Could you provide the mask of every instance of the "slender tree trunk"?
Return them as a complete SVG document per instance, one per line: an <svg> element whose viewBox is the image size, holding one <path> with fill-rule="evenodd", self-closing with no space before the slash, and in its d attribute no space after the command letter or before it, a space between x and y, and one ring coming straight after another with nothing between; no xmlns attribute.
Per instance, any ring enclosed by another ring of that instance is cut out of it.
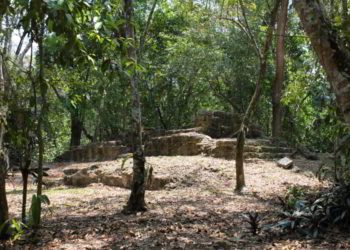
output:
<svg viewBox="0 0 350 250"><path fill-rule="evenodd" d="M309 37L314 50L318 56L320 63L325 71L329 82L330 82L336 95L337 102L341 109L345 120L350 125L350 55L339 35L338 30L334 28L325 13L323 6L316 0L294 0L294 4L306 33Z"/></svg>
<svg viewBox="0 0 350 250"><path fill-rule="evenodd" d="M347 24L348 18L348 0L342 0L342 10L343 24L344 22L347 26L348 25L350 24Z"/></svg>
<svg viewBox="0 0 350 250"><path fill-rule="evenodd" d="M22 212L21 214L22 222L25 223L26 217L26 204L27 196L28 178L28 172L29 172L27 168L21 170L23 184L22 199Z"/></svg>
<svg viewBox="0 0 350 250"><path fill-rule="evenodd" d="M277 138L281 136L282 124L282 106L281 101L283 85L285 74L285 37L287 24L288 14L288 8L289 0L282 0L277 23L277 39L276 62L276 75L275 80L273 84L272 105L273 112L272 121L272 136Z"/></svg>
<svg viewBox="0 0 350 250"><path fill-rule="evenodd" d="M6 194L6 177L7 173L8 161L7 151L4 145L4 137L6 130L6 118L7 114L6 95L6 81L3 69L4 69L3 63L3 58L0 53L0 225L3 225L7 221L9 217L8 212L8 206ZM0 240L4 238L6 229L5 227L4 230L0 232Z"/></svg>
<svg viewBox="0 0 350 250"><path fill-rule="evenodd" d="M334 20L336 11L335 4L335 0L330 0L330 16L331 20Z"/></svg>
<svg viewBox="0 0 350 250"><path fill-rule="evenodd" d="M131 65L132 69L131 68L132 73L128 80L132 90L132 131L133 143L132 147L133 153L133 179L132 183L131 194L123 213L135 213L141 211L146 211L145 194L145 158L142 143L141 109L140 98L138 88L138 80L137 73L135 70L135 65ZM133 22L133 0L124 0L124 11L126 23L125 26L125 34L126 38L135 43L134 27ZM129 45L127 47L127 59L133 64L137 64L137 56L135 44Z"/></svg>
<svg viewBox="0 0 350 250"><path fill-rule="evenodd" d="M280 0L276 0L275 5L271 13L271 18L268 29L264 44L263 50L259 56L260 63L258 79L257 79L255 91L252 97L244 115L237 137L236 152L236 158L235 156L236 164L236 186L235 191L240 193L245 186L244 167L244 152L245 136L245 132L246 124L248 124L250 117L252 113L255 109L261 95L262 83L264 79L266 74L267 66L268 52L271 46L272 41L273 29L276 21L276 17L278 10ZM260 51L259 47L256 51Z"/></svg>
<svg viewBox="0 0 350 250"><path fill-rule="evenodd" d="M82 123L80 118L78 112L74 111L72 112L71 113L71 131L70 144L70 148L80 146L82 133L83 131L83 123Z"/></svg>
<svg viewBox="0 0 350 250"><path fill-rule="evenodd" d="M38 180L37 189L37 196L42 196L43 176L43 165L45 149L44 144L43 131L43 127L47 112L47 107L48 109L46 97L48 87L45 81L44 76L44 60L43 62L44 54L43 40L44 38L44 22L40 22L40 30L37 38L39 58L39 73L38 80L40 93L41 103L41 111L39 116L37 128L38 146L39 153L38 158L38 175L37 182ZM34 225L39 227L41 219L41 204L39 201L39 209L40 213L38 225Z"/></svg>
<svg viewBox="0 0 350 250"><path fill-rule="evenodd" d="M156 110L157 108L157 112L159 119L159 120L163 128L163 129L167 130L167 126L164 120L162 112L159 105L157 105Z"/></svg>

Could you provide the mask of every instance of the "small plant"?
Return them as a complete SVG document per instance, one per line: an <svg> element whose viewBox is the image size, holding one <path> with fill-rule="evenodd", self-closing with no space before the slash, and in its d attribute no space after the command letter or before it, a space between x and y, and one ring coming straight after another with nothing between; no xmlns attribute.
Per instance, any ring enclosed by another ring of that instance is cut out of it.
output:
<svg viewBox="0 0 350 250"><path fill-rule="evenodd" d="M326 228L332 225L337 225L344 228L350 228L350 185L338 185L320 195L319 198L312 202L308 202L301 200L296 201L294 208L291 212L290 210L282 212L283 219L276 224L269 227L278 227L284 230L295 230L309 237L317 238L321 232L326 231Z"/></svg>
<svg viewBox="0 0 350 250"><path fill-rule="evenodd" d="M4 235L7 239L11 239L12 241L16 241L20 239L24 234L27 227L25 224L20 221L16 219L11 219L0 225L0 229L1 235Z"/></svg>
<svg viewBox="0 0 350 250"><path fill-rule="evenodd" d="M287 206L290 208L294 208L297 204L298 201L304 198L305 194L304 189L300 187L297 186L293 186L289 188L286 194L285 198L287 202Z"/></svg>
<svg viewBox="0 0 350 250"><path fill-rule="evenodd" d="M283 211L281 214L284 219L280 221L276 224L269 227L278 227L282 229L283 230L287 230L294 231L300 223L302 218L302 217L306 215L304 210L305 206L305 202L303 201L297 201L294 206L294 210L292 211Z"/></svg>
<svg viewBox="0 0 350 250"><path fill-rule="evenodd" d="M51 203L46 195L42 195L36 196L38 195L33 195L32 198L32 202L29 213L29 219L28 223L31 227L36 228L40 225L41 214L42 204L46 204L48 205Z"/></svg>
<svg viewBox="0 0 350 250"><path fill-rule="evenodd" d="M253 235L257 235L259 232L261 228L260 223L261 225L262 217L256 212L248 212L248 213L243 215L243 220L249 224L250 226L250 231Z"/></svg>

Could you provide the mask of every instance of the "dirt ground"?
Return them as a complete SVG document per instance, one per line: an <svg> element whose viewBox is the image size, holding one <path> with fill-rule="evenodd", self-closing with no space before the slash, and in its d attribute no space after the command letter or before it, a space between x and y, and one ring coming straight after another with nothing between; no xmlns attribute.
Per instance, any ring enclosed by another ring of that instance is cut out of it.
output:
<svg viewBox="0 0 350 250"><path fill-rule="evenodd" d="M256 236L251 235L248 224L243 221L242 215L247 212L256 212L265 218L261 224L271 223L281 210L277 196L283 196L291 186L303 187L306 192L319 190L330 184L321 182L314 175L319 167L320 161L295 160L296 169L287 170L277 167L275 162L255 159L247 162L245 166L247 189L243 195L238 195L233 192L235 181L234 161L198 156L188 156L168 157L147 157L148 164L152 165L155 175L168 175L172 180L163 191L147 191L146 198L149 211L128 217L120 212L126 203L130 191L125 189L94 184L84 188L68 187L60 184L63 168L82 168L96 163L68 164L55 164L51 166L49 182L57 185L44 190L52 203L44 208L43 226L31 240L25 239L16 243L14 248L23 249L314 249L349 248L350 242L346 235L333 231L320 239L308 239L289 234L276 233L265 231ZM21 185L18 175L9 180L7 187L11 216L19 218L21 203ZM122 164L121 160L98 163L114 168L120 168ZM29 197L34 193L35 186L31 185ZM131 167L130 159L124 167Z"/></svg>

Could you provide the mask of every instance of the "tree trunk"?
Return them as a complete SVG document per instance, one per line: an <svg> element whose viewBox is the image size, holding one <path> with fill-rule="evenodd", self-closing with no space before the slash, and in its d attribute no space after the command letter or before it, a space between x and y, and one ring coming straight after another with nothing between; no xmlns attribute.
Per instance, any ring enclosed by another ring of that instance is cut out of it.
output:
<svg viewBox="0 0 350 250"><path fill-rule="evenodd" d="M330 0L330 16L331 20L334 20L336 12L335 4L335 0Z"/></svg>
<svg viewBox="0 0 350 250"><path fill-rule="evenodd" d="M342 12L343 22L345 25L349 25L347 24L348 18L348 3L347 1L349 0L342 0Z"/></svg>
<svg viewBox="0 0 350 250"><path fill-rule="evenodd" d="M37 37L39 61L39 71L38 80L40 92L41 104L41 109L37 125L38 149L38 161L37 194L38 197L42 195L43 179L43 168L45 148L43 134L43 127L47 112L48 112L48 108L46 96L48 87L45 81L44 76L44 60L43 62L44 54L44 48L43 44L44 34L44 23L43 20L40 24L40 30ZM33 225L36 227L40 226L41 220L41 202L38 203L39 209L38 207L39 213L39 220L37 225Z"/></svg>
<svg viewBox="0 0 350 250"><path fill-rule="evenodd" d="M236 164L236 186L235 191L240 193L245 186L244 169L244 152L245 136L245 132L246 124L248 124L250 117L252 113L255 109L261 95L262 83L264 79L266 74L268 54L271 45L273 32L273 28L275 24L276 20L276 16L279 6L280 0L276 0L275 5L271 13L271 18L268 29L264 44L263 51L259 54L259 58L260 62L258 79L257 79L255 91L251 99L247 109L242 120L241 126L237 136L236 153L236 158L235 156ZM261 51L258 47L256 51Z"/></svg>
<svg viewBox="0 0 350 250"><path fill-rule="evenodd" d="M6 194L6 179L8 163L7 151L4 145L4 137L6 130L6 118L7 114L6 93L6 81L3 69L4 69L3 62L4 64L2 55L0 55L0 226L4 224L9 218L8 211L8 206ZM0 240L4 238L6 229L5 227L4 230L0 231Z"/></svg>
<svg viewBox="0 0 350 250"><path fill-rule="evenodd" d="M162 112L159 105L157 105L156 110L157 108L157 112L159 119L159 120L161 124L163 129L167 130L167 126L164 120Z"/></svg>
<svg viewBox="0 0 350 250"><path fill-rule="evenodd" d="M21 169L22 179L23 183L22 200L22 209L21 214L22 222L25 223L26 217L26 204L27 196L28 178L28 172L29 172L27 168L23 169Z"/></svg>
<svg viewBox="0 0 350 250"><path fill-rule="evenodd" d="M282 0L278 19L277 24L277 39L276 62L276 73L275 80L273 84L272 105L273 105L272 129L272 136L277 138L281 136L282 122L282 106L281 101L282 91L285 74L285 37L287 24L288 14L288 8L289 0Z"/></svg>
<svg viewBox="0 0 350 250"><path fill-rule="evenodd" d="M333 27L326 15L322 5L316 0L295 0L294 3L304 29L309 38L322 66L326 73L328 80L331 84L336 96L337 102L341 109L345 120L350 125L350 55L339 35L337 30Z"/></svg>
<svg viewBox="0 0 350 250"><path fill-rule="evenodd" d="M125 33L126 39L130 39L134 44L127 44L127 61L132 62L131 66L128 67L132 72L128 80L132 90L132 134L133 166L133 178L131 192L128 202L123 212L126 213L135 213L141 211L146 211L145 194L145 158L142 143L141 109L140 98L138 88L138 80L137 73L135 70L135 65L137 62L137 56L136 52L133 20L133 0L124 0L124 11L126 23L125 26Z"/></svg>
<svg viewBox="0 0 350 250"><path fill-rule="evenodd" d="M74 147L80 146L81 138L83 130L83 124L80 119L78 113L79 112L74 111L72 112L71 113L71 130L70 145L71 150Z"/></svg>

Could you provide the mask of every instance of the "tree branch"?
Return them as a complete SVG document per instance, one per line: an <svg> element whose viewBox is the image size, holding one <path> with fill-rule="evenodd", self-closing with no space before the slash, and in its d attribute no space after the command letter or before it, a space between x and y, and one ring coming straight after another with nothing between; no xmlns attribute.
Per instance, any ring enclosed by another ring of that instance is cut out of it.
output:
<svg viewBox="0 0 350 250"><path fill-rule="evenodd" d="M141 36L140 39L139 55L139 59L142 58L143 50L144 50L145 42L149 29L153 16L154 12L158 2L158 0L154 0L151 10L148 17L144 31Z"/></svg>

